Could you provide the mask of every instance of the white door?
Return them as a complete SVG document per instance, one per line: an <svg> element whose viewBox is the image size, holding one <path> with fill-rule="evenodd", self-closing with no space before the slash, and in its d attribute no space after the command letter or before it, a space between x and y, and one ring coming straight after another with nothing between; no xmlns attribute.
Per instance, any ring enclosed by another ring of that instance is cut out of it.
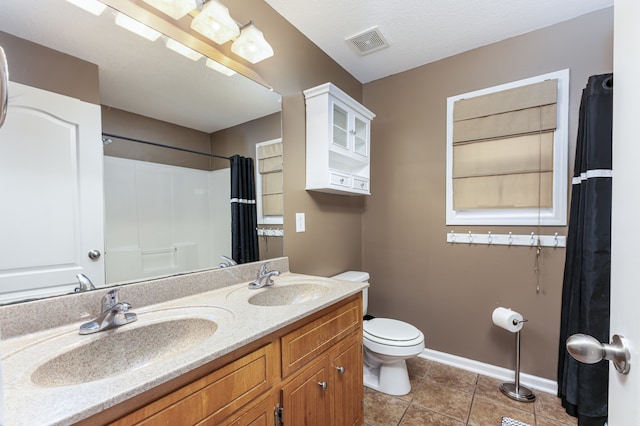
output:
<svg viewBox="0 0 640 426"><path fill-rule="evenodd" d="M0 302L49 295L73 290L76 286L76 274L84 273L97 285L104 285L104 263L102 255L93 261L87 254L93 250L103 251L103 218L102 155L100 107L76 99L16 83L9 82L9 105L6 120L0 132Z"/></svg>
<svg viewBox="0 0 640 426"><path fill-rule="evenodd" d="M614 61L613 151L613 177L612 240L611 313L610 328L611 334L620 334L629 340L631 354L631 368L628 375L622 376L610 365L609 396L609 425L614 426L640 425L640 295L640 227L638 221L640 217L640 192L639 188L640 134L638 127L640 120L640 50L638 43L640 39L640 2L636 0L615 0Z"/></svg>

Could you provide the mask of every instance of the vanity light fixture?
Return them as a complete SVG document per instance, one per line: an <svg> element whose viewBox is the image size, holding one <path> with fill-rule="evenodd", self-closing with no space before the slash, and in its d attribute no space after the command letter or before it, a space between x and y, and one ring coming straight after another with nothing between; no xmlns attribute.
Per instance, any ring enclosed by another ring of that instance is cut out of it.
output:
<svg viewBox="0 0 640 426"><path fill-rule="evenodd" d="M98 16L106 9L106 5L98 0L66 0L70 3L88 12Z"/></svg>
<svg viewBox="0 0 640 426"><path fill-rule="evenodd" d="M230 15L228 8L217 0L208 0L203 6L201 11L192 21L191 28L217 43L221 45L239 36L240 32L238 25Z"/></svg>
<svg viewBox="0 0 640 426"><path fill-rule="evenodd" d="M231 51L241 57L254 64L267 58L273 56L274 52L272 48L265 39L262 32L251 22L243 27L242 27L240 36L232 43Z"/></svg>
<svg viewBox="0 0 640 426"><path fill-rule="evenodd" d="M235 74L237 73L233 70L221 64L220 63L209 58L207 58L206 62L206 66L227 76L231 76Z"/></svg>
<svg viewBox="0 0 640 426"><path fill-rule="evenodd" d="M130 31L151 41L155 41L156 39L160 37L161 33L134 19L130 17L119 12L117 12L115 20L116 24Z"/></svg>
<svg viewBox="0 0 640 426"><path fill-rule="evenodd" d="M194 61L201 59L203 55L196 51L183 44L176 41L170 38L168 38L166 42L166 47Z"/></svg>
<svg viewBox="0 0 640 426"><path fill-rule="evenodd" d="M188 14L188 13L197 8L197 4L196 0L142 0L146 3L152 6L166 14L177 20L182 18Z"/></svg>

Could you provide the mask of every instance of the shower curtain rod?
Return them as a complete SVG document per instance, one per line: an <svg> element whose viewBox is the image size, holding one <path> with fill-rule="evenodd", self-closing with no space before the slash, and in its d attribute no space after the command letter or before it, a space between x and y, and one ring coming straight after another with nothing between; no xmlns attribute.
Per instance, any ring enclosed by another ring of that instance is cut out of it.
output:
<svg viewBox="0 0 640 426"><path fill-rule="evenodd" d="M102 132L102 136L108 138L113 138L146 144L154 146L172 149L180 151L203 155L223 159L230 160L229 157L212 154L184 148L172 146L155 142L153 142L132 138L114 134ZM103 138L104 143L107 139Z"/></svg>

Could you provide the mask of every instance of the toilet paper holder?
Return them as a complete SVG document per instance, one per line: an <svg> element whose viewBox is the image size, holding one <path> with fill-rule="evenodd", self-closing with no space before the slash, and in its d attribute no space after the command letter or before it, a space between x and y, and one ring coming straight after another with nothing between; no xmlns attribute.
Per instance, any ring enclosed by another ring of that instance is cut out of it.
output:
<svg viewBox="0 0 640 426"><path fill-rule="evenodd" d="M502 383L500 386L500 391L508 397L517 401L526 402L531 402L535 401L535 395L529 388L520 385L520 359L521 333L522 326L514 332L516 336L516 354L515 377L515 381ZM516 312L511 312L515 315L519 316L521 318L514 318L510 321L514 327L516 327L529 321ZM496 311L502 310L504 313L504 308L497 308L494 312L493 319L495 324L503 328L508 329L507 327L496 318Z"/></svg>

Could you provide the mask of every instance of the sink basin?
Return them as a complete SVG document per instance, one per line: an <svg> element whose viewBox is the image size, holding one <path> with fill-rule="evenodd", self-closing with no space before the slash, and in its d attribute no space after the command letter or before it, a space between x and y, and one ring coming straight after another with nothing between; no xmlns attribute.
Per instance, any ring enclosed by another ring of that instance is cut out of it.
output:
<svg viewBox="0 0 640 426"><path fill-rule="evenodd" d="M31 375L31 380L34 384L46 387L65 386L90 382L106 378L170 358L199 344L216 332L218 324L209 318L174 318L169 320L134 326L135 323L111 330L94 334L95 338L60 354L40 365Z"/></svg>
<svg viewBox="0 0 640 426"><path fill-rule="evenodd" d="M330 287L323 285L311 283L296 283L298 284L285 285L269 287L263 289L258 293L250 297L248 301L251 305L268 306L276 306L291 305L308 302L322 297L330 292Z"/></svg>

